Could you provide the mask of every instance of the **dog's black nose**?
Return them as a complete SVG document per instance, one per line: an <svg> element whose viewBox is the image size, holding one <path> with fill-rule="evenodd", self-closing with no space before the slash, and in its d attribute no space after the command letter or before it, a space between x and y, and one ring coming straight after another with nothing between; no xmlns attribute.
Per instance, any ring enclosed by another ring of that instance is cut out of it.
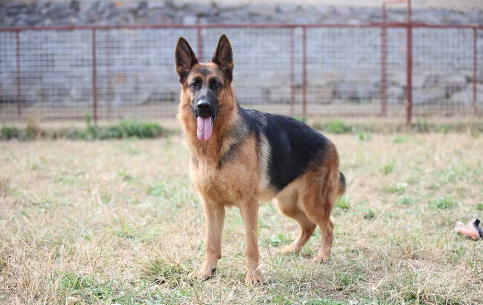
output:
<svg viewBox="0 0 483 305"><path fill-rule="evenodd" d="M206 100L200 100L197 104L198 109L201 111L206 111L210 110L211 106L211 104Z"/></svg>

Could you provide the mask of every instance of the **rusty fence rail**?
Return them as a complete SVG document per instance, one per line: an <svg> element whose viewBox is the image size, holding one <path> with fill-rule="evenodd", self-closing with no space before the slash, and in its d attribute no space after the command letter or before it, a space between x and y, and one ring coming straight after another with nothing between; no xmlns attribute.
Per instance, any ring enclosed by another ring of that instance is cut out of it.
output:
<svg viewBox="0 0 483 305"><path fill-rule="evenodd" d="M238 99L243 106L300 117L333 116L374 116L405 117L408 122L415 116L434 116L483 115L483 71L480 66L483 56L483 26L452 26L419 24L411 23L409 18L407 23L382 23L362 25L344 24L276 25L272 24L234 25L226 24L185 26L177 25L75 26L0 28L0 120L24 120L36 115L44 119L72 119L90 116L94 119L143 118L175 116L179 90L174 65L174 47L179 36L187 37L200 60L209 60L220 34L226 33L233 43L235 62L235 87Z"/></svg>

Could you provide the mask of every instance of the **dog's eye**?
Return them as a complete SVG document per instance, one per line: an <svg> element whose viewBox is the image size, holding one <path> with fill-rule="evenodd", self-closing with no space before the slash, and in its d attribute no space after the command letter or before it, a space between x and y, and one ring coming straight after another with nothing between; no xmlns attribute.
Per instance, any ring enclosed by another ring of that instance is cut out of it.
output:
<svg viewBox="0 0 483 305"><path fill-rule="evenodd" d="M219 82L215 82L212 84L212 88L215 90L221 88L221 84Z"/></svg>
<svg viewBox="0 0 483 305"><path fill-rule="evenodd" d="M200 84L196 81L193 82L188 86L193 89L198 89L199 85Z"/></svg>

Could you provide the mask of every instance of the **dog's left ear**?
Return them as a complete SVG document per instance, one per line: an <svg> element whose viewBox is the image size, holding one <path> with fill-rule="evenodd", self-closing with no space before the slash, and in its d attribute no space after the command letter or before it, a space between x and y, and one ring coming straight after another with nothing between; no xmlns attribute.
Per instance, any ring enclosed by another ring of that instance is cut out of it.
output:
<svg viewBox="0 0 483 305"><path fill-rule="evenodd" d="M225 34L220 37L216 51L213 57L212 61L218 65L225 75L227 79L231 82L233 78L233 68L234 70L233 55L232 48L230 42Z"/></svg>

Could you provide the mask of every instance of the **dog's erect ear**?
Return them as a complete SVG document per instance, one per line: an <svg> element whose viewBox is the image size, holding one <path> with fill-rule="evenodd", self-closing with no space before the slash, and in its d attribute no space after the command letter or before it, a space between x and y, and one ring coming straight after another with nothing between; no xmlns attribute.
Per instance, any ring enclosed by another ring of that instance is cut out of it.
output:
<svg viewBox="0 0 483 305"><path fill-rule="evenodd" d="M182 36L178 40L175 52L176 70L179 76L179 81L182 85L185 81L187 76L192 68L198 61L192 49L187 41Z"/></svg>
<svg viewBox="0 0 483 305"><path fill-rule="evenodd" d="M231 45L226 35L224 34L220 37L216 51L213 57L212 61L218 65L225 75L227 79L231 82L233 77L232 74L234 66L233 59L233 54Z"/></svg>

